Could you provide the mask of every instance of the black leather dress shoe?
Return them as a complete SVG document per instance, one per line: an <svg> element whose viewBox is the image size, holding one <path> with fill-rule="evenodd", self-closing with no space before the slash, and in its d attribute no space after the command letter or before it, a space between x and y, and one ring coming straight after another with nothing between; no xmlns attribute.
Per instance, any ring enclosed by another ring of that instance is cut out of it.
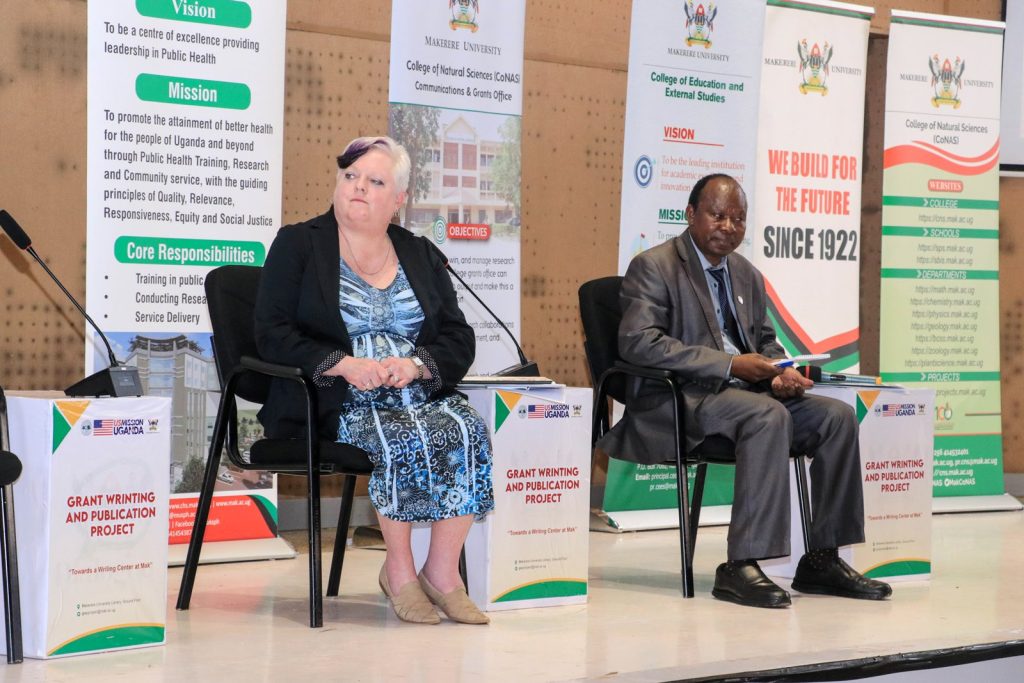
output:
<svg viewBox="0 0 1024 683"><path fill-rule="evenodd" d="M813 551L805 555L799 562L792 585L793 590L805 593L819 594L859 599L884 600L892 594L891 586L883 582L866 578L851 567L834 551Z"/></svg>
<svg viewBox="0 0 1024 683"><path fill-rule="evenodd" d="M746 606L768 608L777 608L788 607L791 603L790 595L784 590L770 580L762 571L755 560L726 562L717 567L715 582L712 595L719 599Z"/></svg>

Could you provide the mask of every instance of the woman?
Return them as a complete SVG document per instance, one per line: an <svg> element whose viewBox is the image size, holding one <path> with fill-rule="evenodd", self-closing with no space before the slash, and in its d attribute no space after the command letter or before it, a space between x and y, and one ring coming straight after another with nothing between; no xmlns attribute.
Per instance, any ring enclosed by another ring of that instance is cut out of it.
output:
<svg viewBox="0 0 1024 683"><path fill-rule="evenodd" d="M472 363L475 346L474 330L466 323L445 267L445 258L429 241L388 222L405 200L411 162L404 148L388 137L354 139L339 157L333 207L322 216L280 229L268 254L257 299L255 324L258 348L264 359L304 367L318 388L321 425L336 431L337 440L366 449L374 465L369 490L388 550L378 581L400 619L420 623L440 623L433 602L453 620L484 625L488 620L469 599L458 573L459 555L472 521L493 509L490 441L484 421L454 389ZM259 415L269 438L300 437L305 405L292 382L276 384ZM418 577L414 569L410 540L412 522L431 522L429 555Z"/></svg>

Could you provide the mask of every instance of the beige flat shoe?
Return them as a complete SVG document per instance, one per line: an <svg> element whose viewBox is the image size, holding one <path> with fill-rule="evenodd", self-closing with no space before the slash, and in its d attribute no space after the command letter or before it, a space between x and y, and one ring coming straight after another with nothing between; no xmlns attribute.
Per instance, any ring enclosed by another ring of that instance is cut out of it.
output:
<svg viewBox="0 0 1024 683"><path fill-rule="evenodd" d="M441 620L438 614L417 581L411 581L403 585L397 596L390 589L385 568L382 566L379 578L379 584L382 591L390 600L396 614L401 620L412 623L427 624L439 624Z"/></svg>
<svg viewBox="0 0 1024 683"><path fill-rule="evenodd" d="M446 594L440 593L427 579L422 572L418 576L420 586L431 602L439 607L452 620L460 623L485 625L490 622L489 617L480 611L470 599L464 587L457 588Z"/></svg>

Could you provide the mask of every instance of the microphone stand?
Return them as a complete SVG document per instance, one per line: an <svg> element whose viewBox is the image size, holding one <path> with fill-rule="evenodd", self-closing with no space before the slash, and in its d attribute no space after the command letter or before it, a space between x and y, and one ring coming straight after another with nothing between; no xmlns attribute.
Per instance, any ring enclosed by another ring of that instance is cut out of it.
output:
<svg viewBox="0 0 1024 683"><path fill-rule="evenodd" d="M98 333L106 348L111 368L122 365L117 359L107 339L92 319L84 309L64 286L61 282L46 264L38 255L32 246L28 246L25 250L35 259L82 315Z"/></svg>
<svg viewBox="0 0 1024 683"><path fill-rule="evenodd" d="M65 389L65 395L75 397L126 396L142 396L143 390L137 368L119 363L106 336L75 298L35 251L27 234L7 211L0 209L0 226L17 247L28 252L58 286L64 294L98 334L106 347L110 366L83 379Z"/></svg>
<svg viewBox="0 0 1024 683"><path fill-rule="evenodd" d="M541 376L536 362L529 361L515 337L505 324L458 274L451 266L449 262L445 261L445 267L448 271L476 300L499 325L512 341L515 346L520 362L494 373L495 376L534 377Z"/></svg>

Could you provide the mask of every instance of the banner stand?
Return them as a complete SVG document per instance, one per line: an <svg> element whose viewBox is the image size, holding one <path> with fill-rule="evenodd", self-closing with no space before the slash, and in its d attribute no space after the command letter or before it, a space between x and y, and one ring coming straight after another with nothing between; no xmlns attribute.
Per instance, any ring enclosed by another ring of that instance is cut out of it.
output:
<svg viewBox="0 0 1024 683"><path fill-rule="evenodd" d="M279 537L273 538L210 542L204 543L199 564L212 564L274 559L293 559L299 554L287 541ZM169 545L168 558L168 567L184 566L188 544Z"/></svg>
<svg viewBox="0 0 1024 683"><path fill-rule="evenodd" d="M648 509L611 512L592 507L590 531L618 533L679 528L677 508ZM699 527L721 526L729 524L731 517L731 505L709 505L701 508Z"/></svg>
<svg viewBox="0 0 1024 683"><path fill-rule="evenodd" d="M1009 494L1005 493L997 495L983 495L933 498L932 514L940 514L982 512L1019 511L1024 510L1024 505L1016 498Z"/></svg>

